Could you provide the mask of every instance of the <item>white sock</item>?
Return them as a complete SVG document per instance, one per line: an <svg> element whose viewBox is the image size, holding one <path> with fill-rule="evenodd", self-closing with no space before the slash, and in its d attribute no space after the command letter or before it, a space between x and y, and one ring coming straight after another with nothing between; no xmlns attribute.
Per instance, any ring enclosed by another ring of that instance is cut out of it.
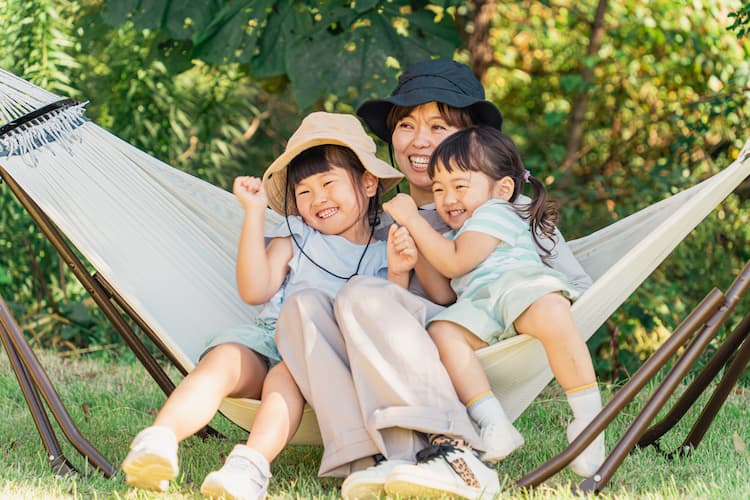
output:
<svg viewBox="0 0 750 500"><path fill-rule="evenodd" d="M492 423L507 425L512 425L504 411L499 401L494 394L491 393L482 397L470 405L467 410L469 415L481 429Z"/></svg>
<svg viewBox="0 0 750 500"><path fill-rule="evenodd" d="M572 442L595 417L601 410L602 406L599 388L595 385L592 387L566 394L568 402L574 414L574 420L568 425L567 432L568 442ZM588 478L595 473L601 465L605 457L604 432L601 432L583 452L571 462L570 467L577 474Z"/></svg>
<svg viewBox="0 0 750 500"><path fill-rule="evenodd" d="M513 426L511 421L506 414L500 402L493 394L489 393L476 399L468 408L469 417L480 427L480 434L485 446L485 453L481 456L482 460L493 462L501 460L524 443L523 437Z"/></svg>

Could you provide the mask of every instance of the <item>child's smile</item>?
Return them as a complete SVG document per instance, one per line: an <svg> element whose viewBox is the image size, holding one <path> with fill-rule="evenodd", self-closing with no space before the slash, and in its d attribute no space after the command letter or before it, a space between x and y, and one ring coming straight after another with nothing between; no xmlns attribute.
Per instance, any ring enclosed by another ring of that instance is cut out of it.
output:
<svg viewBox="0 0 750 500"><path fill-rule="evenodd" d="M350 173L344 168L332 166L330 170L311 175L299 181L294 190L297 210L307 225L324 234L341 236L355 244L365 244L371 236L366 216L366 204L358 190Z"/></svg>
<svg viewBox="0 0 750 500"><path fill-rule="evenodd" d="M468 218L472 216L474 210L496 195L495 191L496 181L481 172L475 171L465 171L454 168L449 172L439 164L434 173L432 189L436 209L441 218L454 230L460 229Z"/></svg>

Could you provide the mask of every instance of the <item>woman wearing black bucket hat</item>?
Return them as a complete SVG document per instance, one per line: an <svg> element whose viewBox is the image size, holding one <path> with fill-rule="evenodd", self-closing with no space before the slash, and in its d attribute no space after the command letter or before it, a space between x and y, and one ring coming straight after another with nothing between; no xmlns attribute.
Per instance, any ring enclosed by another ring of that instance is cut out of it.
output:
<svg viewBox="0 0 750 500"><path fill-rule="evenodd" d="M447 60L437 59L416 63L405 70L391 96L386 98L369 100L359 106L357 113L365 122L372 132L388 144L391 160L402 171L408 182L410 194L422 210L421 214L439 231L445 231L449 229L436 214L432 202L432 182L427 173L427 163L432 152L444 138L456 131L471 125L488 125L501 130L503 122L502 114L496 106L486 99L483 87L466 65ZM591 280L575 258L560 233L556 231L554 240L542 242L545 247L554 248L553 254L544 260L549 266L563 273L576 288L583 291L591 285ZM392 221L385 215L383 227L387 228ZM523 195L518 202L523 203L530 201ZM540 255L546 255L545 251L540 248Z"/></svg>
<svg viewBox="0 0 750 500"><path fill-rule="evenodd" d="M362 423L357 429L340 429L339 435L327 445L320 475L348 476L341 487L343 498L378 496L386 492L423 495L448 493L468 498L491 497L500 490L496 472L481 463L471 449L485 449L462 404L458 399L431 340L424 328L425 320L442 309L424 298L416 279L410 288L416 295L382 280L356 276L340 290L335 302L313 291L290 299L281 310L277 339L280 351L297 382L314 390L307 398L320 421L336 422L340 412L361 411ZM408 180L411 197L424 209L419 213L438 229L445 227L432 206L431 181L425 172L431 152L445 138L459 129L478 123L502 128L502 115L495 105L486 100L483 87L466 66L446 59L418 62L405 70L391 96L363 103L357 111L373 132L390 146L392 157ZM327 364L347 362L359 401L341 401L335 385L324 383ZM583 289L591 283L560 237L554 266ZM388 473L400 465L416 463L418 451L420 460L433 464L409 485L388 485ZM339 347L341 359L326 359L312 354L321 342Z"/></svg>
<svg viewBox="0 0 750 500"><path fill-rule="evenodd" d="M484 89L467 66L453 61L437 59L418 62L405 70L391 96L383 99L375 99L364 102L357 111L373 133L388 144L392 155L396 155L396 162L408 180L411 194L419 206L432 202L431 182L426 172L426 163L433 149L447 136L460 129L473 124L482 124L501 129L503 121L500 111L494 104L486 100Z"/></svg>

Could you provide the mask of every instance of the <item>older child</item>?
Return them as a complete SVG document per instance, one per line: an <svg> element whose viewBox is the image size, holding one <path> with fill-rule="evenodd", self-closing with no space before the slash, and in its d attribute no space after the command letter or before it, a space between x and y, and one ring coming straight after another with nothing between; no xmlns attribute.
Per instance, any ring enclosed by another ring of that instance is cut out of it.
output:
<svg viewBox="0 0 750 500"><path fill-rule="evenodd" d="M384 209L401 225L407 228L415 242L420 255L416 271L429 297L440 304L454 304L430 319L428 329L461 400L478 426L487 449L482 459L498 461L523 443L523 438L513 426L493 393L474 351L518 333L524 333L541 340L554 375L565 391L575 417L566 430L568 439L573 440L601 409L601 401L590 356L571 314L570 304L579 294L560 273L545 266L538 254L535 239L553 232L556 213L547 203L545 187L525 169L515 144L497 129L484 126L473 126L454 133L435 149L428 167L437 212L452 230L443 237L419 216L413 198L400 195L384 205ZM588 477L595 472L604 459L603 434L571 463L572 471ZM531 204L520 206L512 205L527 181L534 188ZM389 482L408 472L402 466L389 474Z"/></svg>
<svg viewBox="0 0 750 500"><path fill-rule="evenodd" d="M304 401L280 358L274 342L275 326L281 304L292 294L310 287L324 290L334 296L340 287L353 275L387 276L386 242L373 240L373 231L378 219L380 192L394 186L403 175L375 156L375 145L354 116L328 113L313 113L306 117L288 142L285 152L267 168L264 178L240 177L235 180L233 191L245 210L237 260L237 284L240 297L249 304L265 304L254 323L226 331L211 340L199 362L171 394L152 425L137 434L122 465L128 483L137 487L163 491L178 473L177 450L178 442L192 435L208 423L225 397L262 398L259 411L246 445L236 445L222 468L207 475L201 489L203 495L228 498L261 498L265 496L270 476L269 463L279 453L298 426ZM410 272L416 252L410 256L407 251L402 257L391 255L392 270L388 276L400 282ZM285 221L277 228L265 228L265 214L267 205L285 217Z"/></svg>

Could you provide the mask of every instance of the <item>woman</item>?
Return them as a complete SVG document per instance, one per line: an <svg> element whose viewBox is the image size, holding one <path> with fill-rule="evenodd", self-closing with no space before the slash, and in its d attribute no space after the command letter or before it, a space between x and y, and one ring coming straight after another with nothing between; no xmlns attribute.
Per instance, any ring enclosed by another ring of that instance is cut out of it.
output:
<svg viewBox="0 0 750 500"><path fill-rule="evenodd" d="M442 308L423 298L418 283L410 284L411 293L386 281L356 276L341 289L335 300L312 289L289 298L282 308L277 329L277 346L304 396L316 413L325 447L320 475L348 476L342 486L342 497L351 498L380 495L384 492L403 495L453 494L469 498L493 495L500 490L496 473L478 460L472 449L484 449L423 325ZM420 214L439 230L443 229L432 204L431 182L426 171L431 152L446 136L473 123L502 128L502 113L485 98L484 90L466 65L444 60L429 60L407 67L391 97L366 102L356 111L374 133L389 144L397 164L408 180L410 193L422 210ZM547 261L570 278L577 287L585 288L591 282L560 237L556 257ZM399 474L399 481L388 482L388 474L397 467L407 474Z"/></svg>

